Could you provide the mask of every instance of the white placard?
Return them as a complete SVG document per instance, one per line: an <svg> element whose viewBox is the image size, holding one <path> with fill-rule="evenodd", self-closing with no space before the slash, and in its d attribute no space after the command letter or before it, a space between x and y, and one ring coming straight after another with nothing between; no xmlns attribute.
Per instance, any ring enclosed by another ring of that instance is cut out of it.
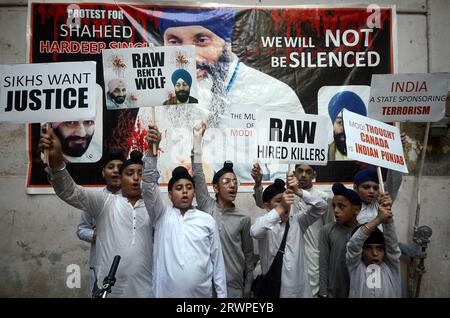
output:
<svg viewBox="0 0 450 318"><path fill-rule="evenodd" d="M401 141L400 133L398 128L367 117L356 114L345 109L343 112L344 127L346 139L347 151L347 156L352 159L382 167L406 173L408 172Z"/></svg>
<svg viewBox="0 0 450 318"><path fill-rule="evenodd" d="M421 73L417 74L378 74L372 76L371 89L371 94L368 107L369 117L375 119L386 122L391 122L395 121L404 122L408 121L417 122L436 122L443 118L445 114L445 107L448 91L448 82L449 74L439 73L432 74L428 73Z"/></svg>
<svg viewBox="0 0 450 318"><path fill-rule="evenodd" d="M257 141L255 159L260 162L267 163L274 162L291 164L302 163L317 165L327 165L328 149L327 136L329 127L328 118L324 116L301 114L295 114L283 112L271 112L257 111Z"/></svg>
<svg viewBox="0 0 450 318"><path fill-rule="evenodd" d="M34 64L0 65L0 98L1 104L0 121L8 122L29 123L91 119L95 119L96 103L96 62L88 61L83 62L40 63Z"/></svg>
<svg viewBox="0 0 450 318"><path fill-rule="evenodd" d="M195 46L189 45L187 46L173 46L146 48L106 49L102 51L106 101L107 109L118 109L178 104L180 103L193 104L198 103ZM177 94L175 86L181 78L185 91Z"/></svg>

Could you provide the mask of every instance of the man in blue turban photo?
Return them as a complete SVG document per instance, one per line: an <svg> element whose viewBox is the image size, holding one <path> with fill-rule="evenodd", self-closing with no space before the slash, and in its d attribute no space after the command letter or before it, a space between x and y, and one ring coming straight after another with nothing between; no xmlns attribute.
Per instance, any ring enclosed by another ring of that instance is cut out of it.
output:
<svg viewBox="0 0 450 318"><path fill-rule="evenodd" d="M236 131L245 127L254 127L257 110L270 111L284 111L292 113L305 113L297 95L291 87L279 80L244 64L236 54L232 52L233 31L237 10L230 8L171 8L163 7L158 10L158 30L163 39L164 46L194 45L196 50L198 104L187 107L181 104L155 109L158 126L164 133L166 141L162 141L162 147L170 149L170 153L165 152L163 156L168 156L167 160L161 160L166 166L162 167L161 181L166 183L170 173L164 174L164 170L170 171L184 162L190 163L190 149L192 149L191 132L196 123L203 121L207 127L204 138L204 166L211 166L216 171L224 161L229 160L236 163L236 174L241 181L253 182L250 173L252 167L254 136L252 128L247 129L247 134L236 135ZM263 173L265 178L271 179L284 175L288 165L278 165L270 168L265 167ZM138 115L144 126L151 121L150 109L140 108Z"/></svg>
<svg viewBox="0 0 450 318"><path fill-rule="evenodd" d="M334 141L329 145L328 154L328 161L341 160L347 160L347 153L346 142L342 112L345 109L364 116L367 116L366 106L360 96L353 92L349 91L342 91L335 94L331 99L328 105L328 111L331 121L333 124L333 137Z"/></svg>
<svg viewBox="0 0 450 318"><path fill-rule="evenodd" d="M164 102L163 105L170 105L192 103L198 103L198 100L190 95L190 90L192 83L192 78L188 71L184 69L178 69L173 72L171 79L175 89L175 96L173 96Z"/></svg>

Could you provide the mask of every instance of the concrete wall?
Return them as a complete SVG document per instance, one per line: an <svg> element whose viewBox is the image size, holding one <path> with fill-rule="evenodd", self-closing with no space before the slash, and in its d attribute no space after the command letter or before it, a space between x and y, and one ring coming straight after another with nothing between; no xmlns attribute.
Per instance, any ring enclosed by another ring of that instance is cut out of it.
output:
<svg viewBox="0 0 450 318"><path fill-rule="evenodd" d="M27 164L25 125L2 124L0 129L0 297L82 297L86 295L89 244L76 239L75 230L79 220L79 211L70 207L52 195L26 195L24 188ZM398 72L450 72L450 38L448 33L450 10L450 2L446 0L377 1L378 4L394 3L398 6ZM428 225L434 230L425 264L427 271L423 279L421 297L450 297L450 215L449 211L450 201L449 152L447 139L437 141L439 152L429 150L425 164L425 176L422 181L422 205L420 225ZM0 8L0 64L24 63L26 56L26 1L15 1L1 0ZM399 239L407 244L411 242L417 199L415 188L417 180L413 173L405 177L394 208ZM66 285L66 267L71 264L79 264L83 274L80 288L69 289ZM249 194L240 194L237 202L241 207L249 209L254 217L263 214L262 210L257 211ZM294 4L299 1L252 1L230 0L219 3L260 4ZM423 124L409 124L406 128L420 142L423 137ZM328 4L332 1L301 1L304 4ZM341 4L351 1L336 1Z"/></svg>

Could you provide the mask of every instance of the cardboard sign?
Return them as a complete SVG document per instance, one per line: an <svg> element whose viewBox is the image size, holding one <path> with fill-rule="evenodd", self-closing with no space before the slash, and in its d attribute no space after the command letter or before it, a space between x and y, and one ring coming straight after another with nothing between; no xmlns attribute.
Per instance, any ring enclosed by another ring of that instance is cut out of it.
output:
<svg viewBox="0 0 450 318"><path fill-rule="evenodd" d="M398 128L351 112L345 109L343 112L344 127L346 139L347 153L348 157L359 161L369 163L378 166L406 173L408 172L401 141L400 133Z"/></svg>
<svg viewBox="0 0 450 318"><path fill-rule="evenodd" d="M397 121L402 122L410 121L417 122L436 122L443 118L445 111L445 107L448 91L448 74L426 74L378 74L372 76L371 89L371 94L369 102L369 117L382 121L387 122Z"/></svg>
<svg viewBox="0 0 450 318"><path fill-rule="evenodd" d="M0 121L24 123L31 123L90 119L94 119L96 107L96 61L82 62L43 63L35 64L0 65L0 98L1 104Z"/></svg>
<svg viewBox="0 0 450 318"><path fill-rule="evenodd" d="M107 109L118 109L181 104L198 104L195 47L191 46L174 46L147 48L113 49L102 50L105 85L106 103Z"/></svg>
<svg viewBox="0 0 450 318"><path fill-rule="evenodd" d="M328 129L328 118L324 116L301 114L296 114L281 112L269 112L257 111L257 133L256 160L263 162L271 162L276 161L280 163L294 164L299 162L316 165L326 165L328 148L327 137Z"/></svg>

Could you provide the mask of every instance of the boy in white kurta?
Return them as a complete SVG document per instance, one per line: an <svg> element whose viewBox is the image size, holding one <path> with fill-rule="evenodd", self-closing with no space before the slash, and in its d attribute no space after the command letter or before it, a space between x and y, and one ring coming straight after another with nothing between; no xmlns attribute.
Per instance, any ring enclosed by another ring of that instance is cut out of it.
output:
<svg viewBox="0 0 450 318"><path fill-rule="evenodd" d="M332 209L330 208L331 204L329 204L328 211L324 214L316 221L308 227L304 235L305 245L305 251L308 267L308 271L312 293L314 297L317 297L319 290L319 273L320 269L319 264L319 243L320 231L325 224L335 221ZM304 191L306 191L317 197L319 197L326 201L331 200L325 192L320 191L317 187L313 185L313 181L316 177L316 173L315 166L301 163L302 164L296 164L294 174L299 183L299 187ZM255 181L254 192L254 197L256 205L264 210L264 205L262 197L263 191L261 183L262 183L262 170L258 163L255 163L251 175ZM292 214L303 213L310 207L303 199L296 195L292 210Z"/></svg>
<svg viewBox="0 0 450 318"><path fill-rule="evenodd" d="M180 166L174 169L168 185L169 195L172 205L165 204L157 184L159 176L157 169L157 158L150 145L149 151L144 160L143 186L143 197L151 218L155 223L155 238L154 289L156 297L191 298L211 298L216 293L219 298L227 298L225 269L218 229L215 221L211 216L193 207L192 203L195 192L194 180L189 174L186 168ZM148 144L159 144L161 135L155 126L149 125Z"/></svg>
<svg viewBox="0 0 450 318"><path fill-rule="evenodd" d="M95 272L96 257L96 225L95 220L89 213L84 211L81 215L79 224L76 233L79 239L90 243L91 246L90 251L89 264L90 268L89 275L89 298L97 291ZM122 151L118 149L110 149L107 157L107 161L102 171L102 175L105 180L106 186L100 191L113 194L120 193L120 188L121 188L119 171L121 166L126 159Z"/></svg>
<svg viewBox="0 0 450 318"><path fill-rule="evenodd" d="M251 219L248 212L237 207L234 203L237 196L239 183L234 172L232 162L226 162L223 168L215 173L213 179L213 188L215 192L215 197L214 199L209 195L202 162L202 138L206 128L205 123L199 123L194 128L194 143L192 161L192 168L193 176L196 186L196 201L200 209L213 216L217 224L221 241L225 265L227 281L227 293L229 298L249 298L253 275L254 265L253 240L250 235Z"/></svg>
<svg viewBox="0 0 450 318"><path fill-rule="evenodd" d="M125 161L120 170L122 193L117 195L80 187L74 182L66 168L59 140L52 131L42 133L39 143L39 150L49 150L49 165L46 169L55 192L62 200L76 208L86 211L95 219L97 232L96 247L96 264L97 284L99 289L108 273L115 255L121 255L121 260L116 275L116 282L112 290L111 297L153 297L152 282L152 257L153 251L152 224L141 196L141 192L142 152L132 152L129 160Z"/></svg>
<svg viewBox="0 0 450 318"><path fill-rule="evenodd" d="M307 192L301 190L298 186L298 182L291 171L287 176L288 184L288 189L277 193L273 196L263 196L263 200L266 208L269 212L265 215L257 219L251 228L251 234L253 238L258 239L261 262L262 274L267 273L280 246L286 225L288 220L290 225L287 235L281 274L281 279L280 298L292 297L301 298L312 297L312 294L309 282L308 271L305 253L304 233L309 226L325 213L327 206L326 201ZM290 207L294 201L295 195L300 196L310 207L305 213L293 215L289 213ZM280 190L282 180L277 179L273 185ZM270 186L265 190L270 191Z"/></svg>

